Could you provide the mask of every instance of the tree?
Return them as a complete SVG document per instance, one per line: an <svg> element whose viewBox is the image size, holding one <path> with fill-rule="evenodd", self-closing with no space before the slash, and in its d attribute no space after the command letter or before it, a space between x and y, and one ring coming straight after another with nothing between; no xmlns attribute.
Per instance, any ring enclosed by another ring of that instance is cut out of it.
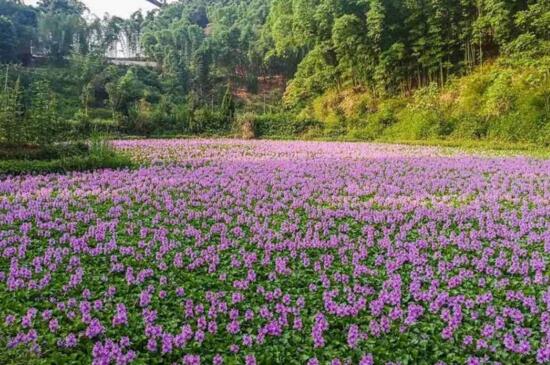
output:
<svg viewBox="0 0 550 365"><path fill-rule="evenodd" d="M5 82L2 92L0 94L0 138L3 143L10 145L20 145L26 141L28 130L24 116L23 92L21 87L21 83L19 77L13 86L9 84L8 78L9 68L6 67Z"/></svg>
<svg viewBox="0 0 550 365"><path fill-rule="evenodd" d="M27 118L29 127L28 136L28 141L34 144L42 146L49 145L62 140L63 128L58 118L58 114L56 108L56 98L52 94L50 85L47 81L39 80L33 84L31 90L32 96Z"/></svg>
<svg viewBox="0 0 550 365"><path fill-rule="evenodd" d="M289 84L284 96L284 100L287 105L296 105L301 103L306 100L318 95L331 86L335 85L339 77L338 72L335 66L336 59L331 43L326 42L317 46L310 52L300 64L297 72L294 78Z"/></svg>
<svg viewBox="0 0 550 365"><path fill-rule="evenodd" d="M227 125L230 125L234 119L236 110L235 102L233 98L232 89L230 84L228 84L222 101L221 107L221 111L222 115L226 121Z"/></svg>
<svg viewBox="0 0 550 365"><path fill-rule="evenodd" d="M376 57L379 55L382 49L382 42L384 31L384 26L386 17L385 10L382 0L369 0L369 9L366 14L367 30L367 38L373 53Z"/></svg>
<svg viewBox="0 0 550 365"><path fill-rule="evenodd" d="M37 16L35 10L31 7L23 5L17 1L0 0L0 62L19 62L28 65L31 60L31 44L36 38Z"/></svg>
<svg viewBox="0 0 550 365"><path fill-rule="evenodd" d="M519 34L518 36L506 45L506 52L523 56L524 58L548 55L550 52L550 0L542 0L529 4L527 9L518 12L515 16L514 22Z"/></svg>
<svg viewBox="0 0 550 365"><path fill-rule="evenodd" d="M15 27L10 19L0 14L0 62L5 63L13 61L14 57L17 40L17 37Z"/></svg>
<svg viewBox="0 0 550 365"><path fill-rule="evenodd" d="M351 79L354 84L358 84L360 81L364 81L366 77L361 71L366 59L366 40L364 36L366 30L361 20L357 16L348 14L342 16L335 21L332 33L332 40L338 59L339 67L342 71L343 76Z"/></svg>
<svg viewBox="0 0 550 365"><path fill-rule="evenodd" d="M64 61L67 56L74 50L86 51L88 43L86 37L87 24L82 15L86 9L83 3L77 0L42 0L38 6L40 12L39 23L39 37L41 49L55 62L59 63Z"/></svg>
<svg viewBox="0 0 550 365"><path fill-rule="evenodd" d="M109 97L109 102L111 106L114 120L119 120L121 115L128 115L128 112L133 105L143 97L145 88L144 84L137 78L133 70L129 69L125 75L118 80L108 83L106 87Z"/></svg>

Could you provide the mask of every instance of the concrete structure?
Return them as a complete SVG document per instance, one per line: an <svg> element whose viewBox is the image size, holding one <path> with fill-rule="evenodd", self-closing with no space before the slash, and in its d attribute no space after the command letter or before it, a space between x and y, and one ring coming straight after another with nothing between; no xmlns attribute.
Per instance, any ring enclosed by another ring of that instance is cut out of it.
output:
<svg viewBox="0 0 550 365"><path fill-rule="evenodd" d="M158 63L154 61L150 61L145 59L135 58L114 58L110 57L109 59L108 57L109 62L115 65L134 66L150 67L154 68L158 67Z"/></svg>

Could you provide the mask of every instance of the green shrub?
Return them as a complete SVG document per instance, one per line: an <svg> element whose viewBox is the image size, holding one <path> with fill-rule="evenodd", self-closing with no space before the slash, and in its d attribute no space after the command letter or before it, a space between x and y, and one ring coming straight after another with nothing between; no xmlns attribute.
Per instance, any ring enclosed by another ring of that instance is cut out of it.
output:
<svg viewBox="0 0 550 365"><path fill-rule="evenodd" d="M108 134L112 133L116 131L117 123L111 119L105 119L98 118L91 120L91 128L92 133Z"/></svg>
<svg viewBox="0 0 550 365"><path fill-rule="evenodd" d="M474 113L470 113L464 114L456 118L454 123L456 126L451 136L453 138L460 140L477 140L486 138L488 131L488 122L485 118Z"/></svg>
<svg viewBox="0 0 550 365"><path fill-rule="evenodd" d="M231 93L231 89L228 84L221 102L214 110L214 105L207 106L194 99L197 95L192 95L193 101L189 101L190 109L189 111L182 105L179 110L180 118L187 116L186 133L197 134L222 135L231 132L235 118L236 108L235 102Z"/></svg>
<svg viewBox="0 0 550 365"><path fill-rule="evenodd" d="M74 156L81 156L86 155L89 151L88 145L82 142L67 142L65 143L59 143L45 146L25 145L14 146L12 145L0 145L0 160L12 160L16 159L27 160L46 160L57 159Z"/></svg>
<svg viewBox="0 0 550 365"><path fill-rule="evenodd" d="M59 118L57 111L58 110L56 100L50 90L50 84L45 81L39 80L32 85L31 90L31 101L26 117L29 128L27 135L27 142L43 146L66 140L69 134L67 124Z"/></svg>
<svg viewBox="0 0 550 365"><path fill-rule="evenodd" d="M421 110L409 106L401 112L399 116L399 122L384 131L383 136L390 139L397 139L414 140L434 138L439 137L438 129L439 121L438 113L431 111Z"/></svg>
<svg viewBox="0 0 550 365"><path fill-rule="evenodd" d="M549 145L550 115L550 57L543 57L524 62L508 57L503 57L493 63L488 63L468 75L451 79L445 86L441 87L434 83L429 86L418 89L411 95L402 95L391 98L376 96L368 89L363 87L332 89L313 99L301 111L299 115L312 117L322 122L321 129L307 135L335 139L345 137L356 140L412 141L445 140L471 141L484 140L507 143L535 143L542 146Z"/></svg>
<svg viewBox="0 0 550 365"><path fill-rule="evenodd" d="M102 157L89 155L85 156L69 157L55 160L16 160L0 161L0 174L7 174L16 175L38 173L64 173L72 171L85 171L103 168L119 169L133 166L129 158L118 156L104 156Z"/></svg>
<svg viewBox="0 0 550 365"><path fill-rule="evenodd" d="M253 94L257 94L259 90L259 85L258 78L255 74L251 73L247 73L244 80L244 84L245 86L247 91Z"/></svg>
<svg viewBox="0 0 550 365"><path fill-rule="evenodd" d="M92 120L95 119L107 120L111 119L112 121L112 111L108 109L104 108L94 108L89 110L89 116Z"/></svg>
<svg viewBox="0 0 550 365"><path fill-rule="evenodd" d="M64 140L68 137L69 128L58 116L58 108L55 97L51 91L49 82L39 79L33 82L27 90L23 89L19 76L13 84L8 83L10 77L7 73L4 87L0 91L0 143L17 146L26 145L46 146ZM29 94L26 99L25 91Z"/></svg>
<svg viewBox="0 0 550 365"><path fill-rule="evenodd" d="M375 140L381 137L386 129L399 122L399 114L406 106L406 102L404 98L393 98L384 100L379 103L376 110L366 114L362 119L355 122L351 122L350 132L348 134L348 138L355 140Z"/></svg>
<svg viewBox="0 0 550 365"><path fill-rule="evenodd" d="M245 113L237 117L236 124L237 128L240 133L240 136L244 139L253 139L257 137L256 116L254 113Z"/></svg>
<svg viewBox="0 0 550 365"><path fill-rule="evenodd" d="M288 113L266 113L266 114L255 115L255 121L254 123L257 137L287 136L288 137L304 135L308 130L319 125L320 123L310 119L306 119L298 118L292 114Z"/></svg>
<svg viewBox="0 0 550 365"><path fill-rule="evenodd" d="M445 104L441 102L439 91L436 84L433 84L428 87L417 90L414 95L411 101L396 115L398 122L390 126L384 133L385 138L391 138L411 140L438 138L444 138L450 135L454 128L453 120L449 118Z"/></svg>
<svg viewBox="0 0 550 365"><path fill-rule="evenodd" d="M183 103L177 105L172 109L173 113L172 112L174 127L176 131L180 132L188 130L189 122L190 115L189 110L187 105Z"/></svg>
<svg viewBox="0 0 550 365"><path fill-rule="evenodd" d="M43 148L44 152L44 159L51 159L71 157L78 156L83 156L89 153L89 147L87 143L81 142L64 142L53 145L50 145Z"/></svg>
<svg viewBox="0 0 550 365"><path fill-rule="evenodd" d="M109 114L106 118L93 118L92 115L96 115L94 112L87 115L82 111L78 111L75 115L73 119L67 124L71 131L70 138L74 140L84 139L89 137L96 133L103 134L110 134L116 132L119 126L119 123L113 120Z"/></svg>
<svg viewBox="0 0 550 365"><path fill-rule="evenodd" d="M359 128L354 127L347 133L347 138L351 140L364 141L371 141L377 138L379 135L376 131L372 131L371 129L367 127Z"/></svg>
<svg viewBox="0 0 550 365"><path fill-rule="evenodd" d="M196 110L189 120L189 132L197 134L216 134L228 132L230 131L232 121L220 111L214 111L209 108L205 107Z"/></svg>
<svg viewBox="0 0 550 365"><path fill-rule="evenodd" d="M153 110L151 114L151 119L155 133L180 133L188 131L190 114L189 115L189 110L187 105L183 103L175 104L165 98L161 98L160 102L156 105L153 106Z"/></svg>
<svg viewBox="0 0 550 365"><path fill-rule="evenodd" d="M119 168L134 167L135 165L129 157L114 150L106 140L95 137L91 141L88 152L77 155L60 155L59 158L46 160L23 160L21 159L0 161L0 174L13 174L44 173L63 173L71 171L83 171L104 168ZM75 145L73 148L84 148Z"/></svg>
<svg viewBox="0 0 550 365"><path fill-rule="evenodd" d="M17 80L13 86L7 86L0 91L0 139L2 143L9 145L16 145L26 143L27 135L29 128L28 124L25 118L25 113L23 99L23 91L20 83L20 79Z"/></svg>

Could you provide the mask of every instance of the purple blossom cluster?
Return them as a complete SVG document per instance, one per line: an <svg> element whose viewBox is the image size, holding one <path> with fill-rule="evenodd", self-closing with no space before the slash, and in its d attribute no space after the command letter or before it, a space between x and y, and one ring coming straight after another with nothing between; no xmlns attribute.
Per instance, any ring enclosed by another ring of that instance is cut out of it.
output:
<svg viewBox="0 0 550 365"><path fill-rule="evenodd" d="M92 364L166 363L171 364L275 364L284 363L361 365L413 363L455 364L550 364L550 161L525 158L484 157L462 154L447 155L438 149L367 144L206 140L116 141L116 146L148 164L136 170L7 177L0 181L0 340L0 363L21 362L20 355L69 364L75 353Z"/></svg>

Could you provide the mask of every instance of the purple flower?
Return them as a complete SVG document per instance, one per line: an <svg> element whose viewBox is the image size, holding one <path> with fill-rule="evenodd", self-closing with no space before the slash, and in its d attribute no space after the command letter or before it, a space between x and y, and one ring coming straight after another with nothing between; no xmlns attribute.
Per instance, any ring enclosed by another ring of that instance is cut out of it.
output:
<svg viewBox="0 0 550 365"><path fill-rule="evenodd" d="M150 352L156 352L157 348L157 342L154 338L150 338L147 343L147 350Z"/></svg>
<svg viewBox="0 0 550 365"><path fill-rule="evenodd" d="M253 345L253 340L252 336L248 335L244 335L243 338L243 345L249 347Z"/></svg>
<svg viewBox="0 0 550 365"><path fill-rule="evenodd" d="M348 342L348 346L353 349L356 348L359 341L361 337L361 333L358 326L356 325L352 325L349 327L347 340Z"/></svg>
<svg viewBox="0 0 550 365"><path fill-rule="evenodd" d="M424 312L424 308L421 306L415 304L411 304L408 308L407 317L405 320L405 324L407 325L411 325L415 323L422 315Z"/></svg>
<svg viewBox="0 0 550 365"><path fill-rule="evenodd" d="M325 338L324 340L323 333L328 330L329 326L328 322L325 317L322 313L318 313L315 317L312 331L312 335L314 343L315 348L319 348L324 347L325 343Z"/></svg>
<svg viewBox="0 0 550 365"><path fill-rule="evenodd" d="M223 358L220 354L216 354L213 359L213 365L222 365L224 361L223 362Z"/></svg>
<svg viewBox="0 0 550 365"><path fill-rule="evenodd" d="M139 304L141 308L145 307L149 306L149 305L151 301L151 295L149 291L147 289L140 294L139 300Z"/></svg>
<svg viewBox="0 0 550 365"><path fill-rule="evenodd" d="M240 329L240 326L238 321L232 321L227 325L226 329L228 333L233 335L239 333Z"/></svg>
<svg viewBox="0 0 550 365"><path fill-rule="evenodd" d="M546 363L550 362L550 345L546 345L548 346L539 349L537 353L537 363L540 364L548 364Z"/></svg>
<svg viewBox="0 0 550 365"><path fill-rule="evenodd" d="M70 348L72 348L76 346L77 344L77 338L75 334L71 333L65 337L64 342L65 347Z"/></svg>
<svg viewBox="0 0 550 365"><path fill-rule="evenodd" d="M196 355L186 354L183 359L183 363L186 365L200 365L201 361L201 357L198 355Z"/></svg>
<svg viewBox="0 0 550 365"><path fill-rule="evenodd" d="M6 326L10 326L15 323L16 319L14 315L7 315L5 318L5 324Z"/></svg>
<svg viewBox="0 0 550 365"><path fill-rule="evenodd" d="M165 333L162 336L162 348L161 350L162 354L168 354L172 352L173 345L174 341L174 337L171 334Z"/></svg>
<svg viewBox="0 0 550 365"><path fill-rule="evenodd" d="M550 281L548 277L550 245L548 225L549 161L522 157L480 157L461 152L448 156L435 148L341 143L216 140L113 141L114 146L134 155L144 166L138 169L2 177L0 187L0 283L18 304L3 310L2 330L8 348L24 347L49 363L56 343L64 352L90 348L92 365L126 365L144 356L145 361L186 363L235 361L255 363L251 349L264 354L277 341L288 339L298 347L293 351L313 355L306 342L323 362L348 365L367 342L385 343L393 335L427 337L426 328L439 328L450 357L461 355L470 364L483 364L509 355L519 363L550 363ZM359 364L374 365L373 355L365 353ZM312 337L300 345L291 339L304 335ZM209 283L200 289L193 280L202 277ZM307 364L320 364L314 357ZM142 345L148 354L138 354Z"/></svg>
<svg viewBox="0 0 550 365"><path fill-rule="evenodd" d="M128 323L127 311L125 305L121 303L120 303L116 305L116 313L114 317L113 318L112 323L113 327L124 325L127 325Z"/></svg>
<svg viewBox="0 0 550 365"><path fill-rule="evenodd" d="M98 319L92 319L85 332L85 333L88 338L93 338L98 336L104 332L104 328Z"/></svg>
<svg viewBox="0 0 550 365"><path fill-rule="evenodd" d="M374 365L374 360L372 355L370 354L365 354L361 359L359 365Z"/></svg>
<svg viewBox="0 0 550 365"><path fill-rule="evenodd" d="M251 354L252 355L247 355L245 358L245 364L248 365L256 365L256 360L255 356Z"/></svg>
<svg viewBox="0 0 550 365"><path fill-rule="evenodd" d="M57 319L51 319L48 326L50 331L55 333L56 332L59 330L59 324Z"/></svg>

